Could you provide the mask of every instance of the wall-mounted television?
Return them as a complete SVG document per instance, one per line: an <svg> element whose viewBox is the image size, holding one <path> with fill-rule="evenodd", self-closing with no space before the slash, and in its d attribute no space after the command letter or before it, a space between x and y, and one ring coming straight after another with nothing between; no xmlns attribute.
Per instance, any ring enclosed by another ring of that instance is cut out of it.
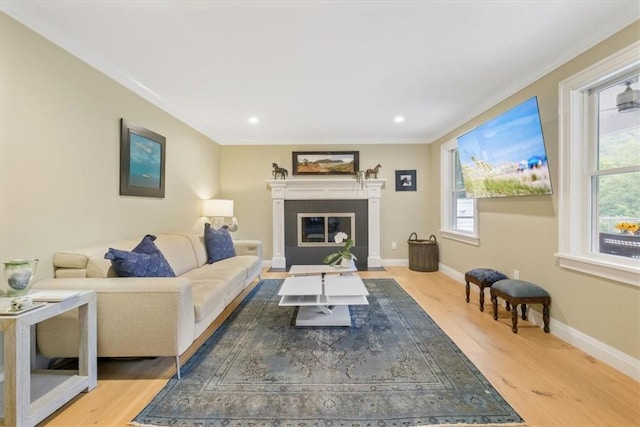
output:
<svg viewBox="0 0 640 427"><path fill-rule="evenodd" d="M552 189L537 97L533 97L457 138L458 151L465 191L468 198L485 198L552 194Z"/></svg>

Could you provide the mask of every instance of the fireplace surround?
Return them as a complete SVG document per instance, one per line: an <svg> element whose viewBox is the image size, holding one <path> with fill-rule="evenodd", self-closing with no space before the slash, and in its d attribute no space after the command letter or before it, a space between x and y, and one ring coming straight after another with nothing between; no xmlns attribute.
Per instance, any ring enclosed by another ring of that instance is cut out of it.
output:
<svg viewBox="0 0 640 427"><path fill-rule="evenodd" d="M385 187L386 179L370 179L359 182L354 178L341 179L321 178L307 178L305 179L268 180L266 182L271 191L273 216L273 245L272 268L283 269L287 268L287 251L285 223L285 201L303 201L316 200L320 201L351 200L366 200L367 206L366 223L367 227L366 234L367 249L366 258L366 268L382 267L382 261L380 253L381 244L380 240L381 230L380 206L382 194L381 190ZM359 261L364 264L364 259Z"/></svg>

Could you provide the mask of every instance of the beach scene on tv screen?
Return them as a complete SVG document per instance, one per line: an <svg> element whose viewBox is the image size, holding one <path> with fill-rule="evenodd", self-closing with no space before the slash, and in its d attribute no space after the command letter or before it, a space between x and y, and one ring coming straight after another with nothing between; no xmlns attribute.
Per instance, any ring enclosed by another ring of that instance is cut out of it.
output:
<svg viewBox="0 0 640 427"><path fill-rule="evenodd" d="M537 101L537 97L533 97L497 117L458 137L458 153L462 171L465 191L470 198L502 197L552 194L551 182Z"/></svg>

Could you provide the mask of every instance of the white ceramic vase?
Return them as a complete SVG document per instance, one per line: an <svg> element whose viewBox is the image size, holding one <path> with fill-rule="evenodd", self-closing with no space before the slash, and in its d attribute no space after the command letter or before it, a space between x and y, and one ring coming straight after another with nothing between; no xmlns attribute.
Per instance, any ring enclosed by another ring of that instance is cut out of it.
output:
<svg viewBox="0 0 640 427"><path fill-rule="evenodd" d="M352 257L352 259L341 258L341 267L346 268L350 268L355 267L355 263Z"/></svg>

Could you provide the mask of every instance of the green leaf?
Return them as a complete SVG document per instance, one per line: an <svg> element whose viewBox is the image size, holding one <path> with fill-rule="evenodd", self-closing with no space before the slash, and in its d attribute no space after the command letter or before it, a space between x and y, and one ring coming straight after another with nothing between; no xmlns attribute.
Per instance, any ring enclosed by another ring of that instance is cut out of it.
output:
<svg viewBox="0 0 640 427"><path fill-rule="evenodd" d="M339 253L336 253L328 255L323 259L323 261L325 264L333 265L340 261L342 257L343 256Z"/></svg>

